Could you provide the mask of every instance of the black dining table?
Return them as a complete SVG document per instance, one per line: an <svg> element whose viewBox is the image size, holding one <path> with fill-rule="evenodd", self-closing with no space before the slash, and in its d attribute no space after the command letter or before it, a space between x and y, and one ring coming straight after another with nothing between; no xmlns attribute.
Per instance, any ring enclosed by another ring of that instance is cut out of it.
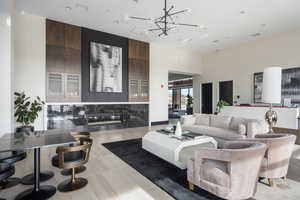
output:
<svg viewBox="0 0 300 200"><path fill-rule="evenodd" d="M71 144L76 142L69 132L60 130L49 130L45 131L26 132L12 133L8 133L4 135L0 138L0 153L3 152L23 150L34 149L34 179L35 179L33 188L24 191L17 195L16 200L41 200L48 199L56 193L56 187L51 185L40 185L40 161L41 153L40 155L41 148L53 147L66 145Z"/></svg>

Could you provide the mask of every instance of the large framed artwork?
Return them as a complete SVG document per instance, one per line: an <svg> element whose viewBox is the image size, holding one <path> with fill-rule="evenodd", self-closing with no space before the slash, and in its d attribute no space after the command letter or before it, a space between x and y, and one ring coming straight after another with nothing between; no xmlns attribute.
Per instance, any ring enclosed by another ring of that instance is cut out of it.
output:
<svg viewBox="0 0 300 200"><path fill-rule="evenodd" d="M300 105L300 69L298 66L297 68L293 68L283 69L282 72L282 102L286 99L291 99L291 103L294 105ZM254 103L261 103L262 101L262 92L263 76L263 72L258 72L260 73L254 73Z"/></svg>
<svg viewBox="0 0 300 200"><path fill-rule="evenodd" d="M90 45L90 92L113 92L122 93L122 48L95 42L91 42Z"/></svg>
<svg viewBox="0 0 300 200"><path fill-rule="evenodd" d="M83 28L82 31L82 102L128 102L128 39L126 38L110 34Z"/></svg>

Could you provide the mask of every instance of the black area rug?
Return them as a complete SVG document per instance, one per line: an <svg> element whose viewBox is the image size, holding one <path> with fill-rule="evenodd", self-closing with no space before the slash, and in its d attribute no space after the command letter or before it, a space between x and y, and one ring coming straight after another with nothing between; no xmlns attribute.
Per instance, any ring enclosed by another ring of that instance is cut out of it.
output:
<svg viewBox="0 0 300 200"><path fill-rule="evenodd" d="M109 143L103 144L106 148L116 155L121 159L155 184L165 191L174 198L180 200L223 200L201 189L196 186L194 192L188 189L187 174L186 170L182 170L178 168L156 156L142 149L142 139L134 139L136 140L131 140Z"/></svg>

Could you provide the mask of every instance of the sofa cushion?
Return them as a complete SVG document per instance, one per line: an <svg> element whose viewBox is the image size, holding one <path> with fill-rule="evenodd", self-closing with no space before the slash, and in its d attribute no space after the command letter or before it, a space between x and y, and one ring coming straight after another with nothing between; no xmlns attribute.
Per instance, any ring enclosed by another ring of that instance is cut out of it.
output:
<svg viewBox="0 0 300 200"><path fill-rule="evenodd" d="M182 118L180 120L183 125L194 125L195 124L195 120L196 118L192 115L185 115L180 117Z"/></svg>
<svg viewBox="0 0 300 200"><path fill-rule="evenodd" d="M245 138L245 135L241 135L239 134L235 131L229 129L225 129L221 128L212 127L197 125L192 125L190 126L183 126L183 129L186 130L193 132L198 133L209 136L214 137L215 137L227 140L241 139Z"/></svg>
<svg viewBox="0 0 300 200"><path fill-rule="evenodd" d="M229 129L229 127L231 120L232 117L219 115L211 115L210 120L210 126L213 127L228 129Z"/></svg>
<svg viewBox="0 0 300 200"><path fill-rule="evenodd" d="M210 124L210 115L204 114L198 114L196 115L195 116L195 124L198 125L202 125L209 126Z"/></svg>

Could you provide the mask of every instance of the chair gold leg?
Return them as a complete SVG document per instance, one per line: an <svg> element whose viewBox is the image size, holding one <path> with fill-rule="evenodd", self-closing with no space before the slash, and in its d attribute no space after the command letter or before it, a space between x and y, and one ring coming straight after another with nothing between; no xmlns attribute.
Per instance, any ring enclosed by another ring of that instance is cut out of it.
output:
<svg viewBox="0 0 300 200"><path fill-rule="evenodd" d="M282 179L285 181L287 181L287 176L283 176Z"/></svg>
<svg viewBox="0 0 300 200"><path fill-rule="evenodd" d="M74 185L75 181L75 168L72 168L72 170L71 183L73 183Z"/></svg>
<svg viewBox="0 0 300 200"><path fill-rule="evenodd" d="M268 178L269 185L272 187L274 187L274 179L272 178Z"/></svg>
<svg viewBox="0 0 300 200"><path fill-rule="evenodd" d="M193 184L189 182L189 189L193 191L194 189L194 184Z"/></svg>

